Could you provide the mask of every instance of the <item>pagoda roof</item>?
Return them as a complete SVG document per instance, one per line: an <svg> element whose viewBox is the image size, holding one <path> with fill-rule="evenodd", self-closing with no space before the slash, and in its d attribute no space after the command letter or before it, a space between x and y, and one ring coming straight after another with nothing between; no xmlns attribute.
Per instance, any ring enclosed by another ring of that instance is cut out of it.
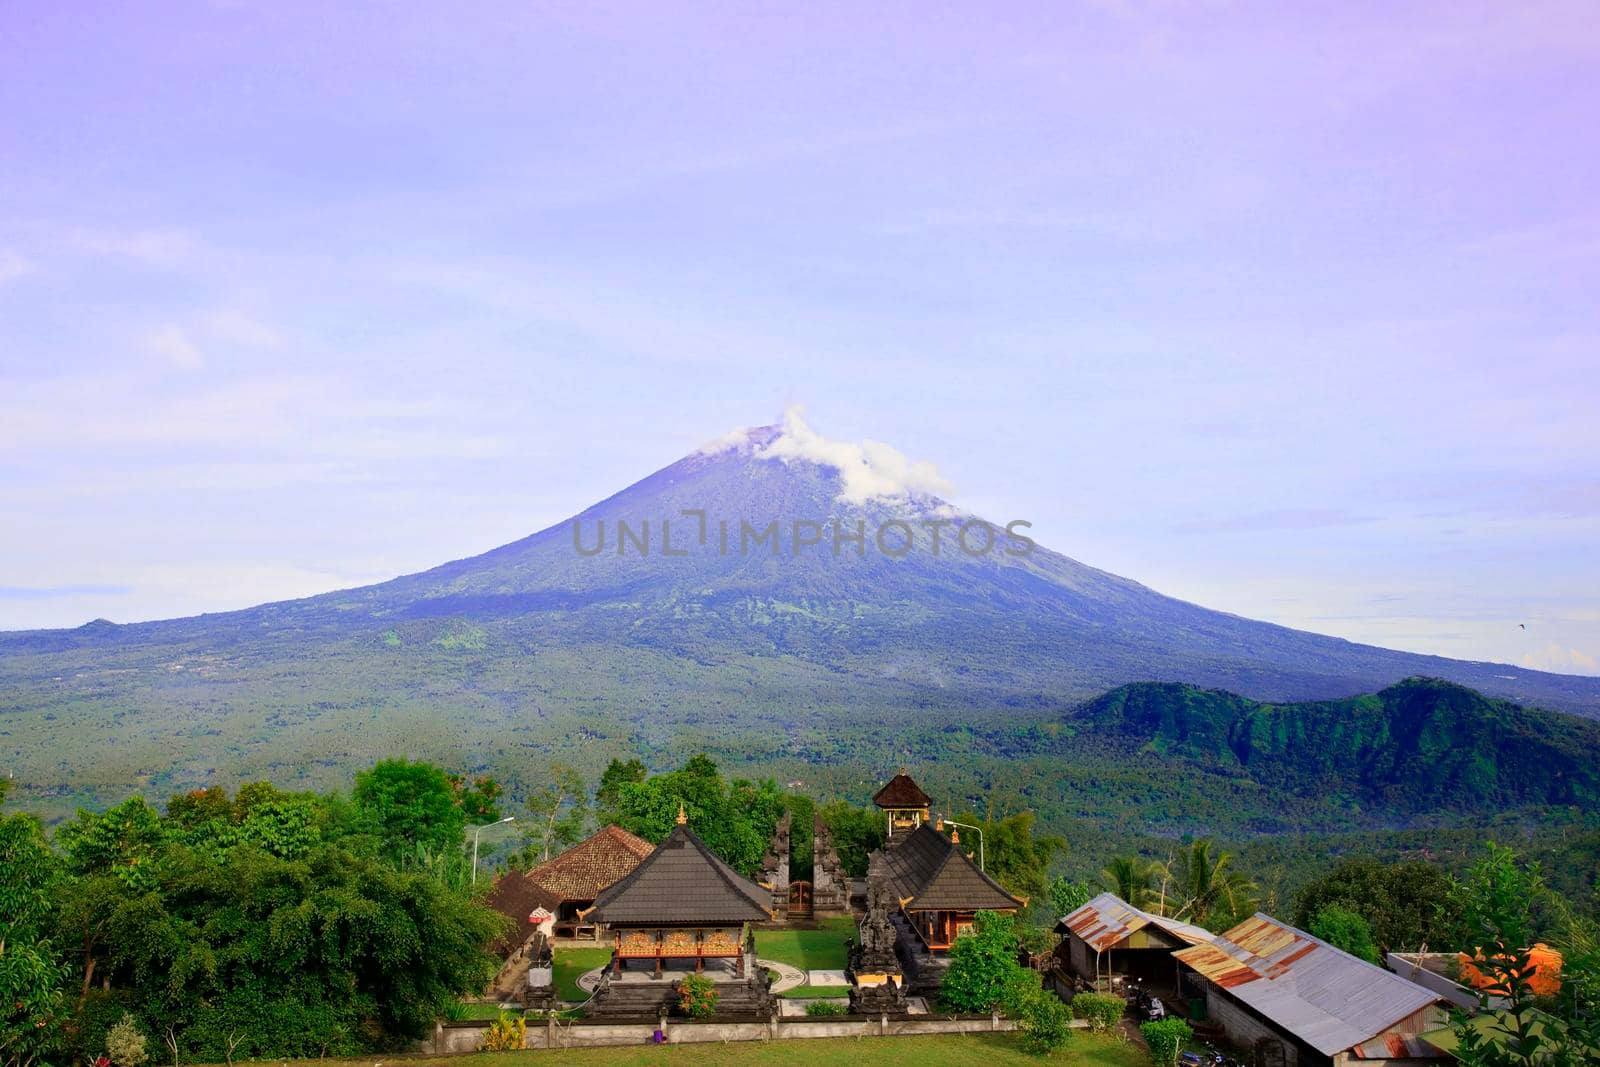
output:
<svg viewBox="0 0 1600 1067"><path fill-rule="evenodd" d="M878 852L875 857L903 909L911 911L974 911L986 909L1002 911L1020 909L1024 902L1012 896L992 878L978 868L960 847L929 824L924 823L893 847Z"/></svg>
<svg viewBox="0 0 1600 1067"><path fill-rule="evenodd" d="M873 796L873 804L886 809L916 809L928 807L931 803L931 799L903 769Z"/></svg>
<svg viewBox="0 0 1600 1067"><path fill-rule="evenodd" d="M739 875L715 854L699 837L680 824L629 874L599 895L592 917L595 921L616 925L736 924L771 919L771 893Z"/></svg>

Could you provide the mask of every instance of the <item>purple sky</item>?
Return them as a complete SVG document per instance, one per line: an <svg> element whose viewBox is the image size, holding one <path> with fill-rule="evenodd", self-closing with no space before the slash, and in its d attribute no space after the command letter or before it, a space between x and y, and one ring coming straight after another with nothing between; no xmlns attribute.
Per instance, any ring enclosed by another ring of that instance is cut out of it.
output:
<svg viewBox="0 0 1600 1067"><path fill-rule="evenodd" d="M0 14L0 628L140 619L226 608L378 579L489 548L563 517L733 427L768 421L797 400L821 434L886 441L936 466L974 512L1029 519L1048 546L1212 607L1395 647L1600 674L1600 4L1472 3L901 5L696 5L374 4L65 4L15 0Z"/></svg>

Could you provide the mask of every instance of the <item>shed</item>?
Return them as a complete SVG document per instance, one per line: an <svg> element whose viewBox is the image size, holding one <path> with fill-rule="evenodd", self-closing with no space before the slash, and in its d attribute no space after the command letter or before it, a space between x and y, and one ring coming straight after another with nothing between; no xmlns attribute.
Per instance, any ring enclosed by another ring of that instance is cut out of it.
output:
<svg viewBox="0 0 1600 1067"><path fill-rule="evenodd" d="M1260 1062L1282 1063L1286 1067L1326 1067L1362 1064L1436 1064L1443 1055L1433 1046L1415 1039L1448 1019L1443 1000L1437 994L1260 912L1224 933L1173 954L1176 959L1197 974L1205 991L1208 1016L1223 1026L1232 1042L1255 1051Z"/></svg>
<svg viewBox="0 0 1600 1067"><path fill-rule="evenodd" d="M1053 929L1064 938L1055 950L1056 963L1076 977L1093 981L1105 976L1131 977L1164 989L1175 989L1178 965L1173 958L1174 951L1210 941L1212 934L1199 926L1145 911L1108 892L1098 895L1061 919Z"/></svg>

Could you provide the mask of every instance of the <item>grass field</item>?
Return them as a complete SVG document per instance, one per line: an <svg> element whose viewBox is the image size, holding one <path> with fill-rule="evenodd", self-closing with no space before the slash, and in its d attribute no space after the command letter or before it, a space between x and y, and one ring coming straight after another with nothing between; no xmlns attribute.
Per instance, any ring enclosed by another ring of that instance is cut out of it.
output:
<svg viewBox="0 0 1600 1067"><path fill-rule="evenodd" d="M615 1065L659 1067L736 1065L740 1067L858 1067L865 1062L877 1067L959 1067L980 1061L987 1067L1037 1067L1042 1062L1099 1067L1150 1067L1148 1058L1134 1046L1113 1037L1100 1037L1076 1030L1066 1048L1045 1060L1023 1052L1016 1034L945 1035L922 1037L839 1039L627 1047L478 1054L471 1058L472 1067L539 1067L557 1063L574 1067L611 1067ZM454 1060L442 1058L407 1060L408 1067L426 1064L448 1065ZM371 1067L368 1059L360 1067Z"/></svg>
<svg viewBox="0 0 1600 1067"><path fill-rule="evenodd" d="M785 963L803 970L820 969L843 969L846 964L845 940L856 933L854 920L849 917L821 920L819 930L790 929L756 931L757 955L761 958Z"/></svg>
<svg viewBox="0 0 1600 1067"><path fill-rule="evenodd" d="M822 986L802 985L786 990L778 995L785 998L796 999L819 999L848 997L849 986Z"/></svg>
<svg viewBox="0 0 1600 1067"><path fill-rule="evenodd" d="M554 951L554 978L558 999L565 1001L585 1001L589 995L577 986L577 979L585 973L608 962L611 957L611 949L601 947L558 947Z"/></svg>

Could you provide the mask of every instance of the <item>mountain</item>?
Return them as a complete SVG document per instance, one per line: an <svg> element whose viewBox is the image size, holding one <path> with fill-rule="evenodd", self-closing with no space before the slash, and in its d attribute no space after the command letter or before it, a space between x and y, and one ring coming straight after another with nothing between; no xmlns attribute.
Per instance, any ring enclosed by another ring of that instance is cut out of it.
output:
<svg viewBox="0 0 1600 1067"><path fill-rule="evenodd" d="M140 787L154 792L255 776L328 785L375 755L404 750L468 767L493 766L513 782L555 756L588 765L619 750L666 756L690 746L717 747L753 761L823 763L866 742L891 761L897 729L1046 714L1125 682L1166 681L1227 689L1264 702L1334 700L1376 690L1415 674L1444 678L1505 699L1600 716L1600 681L1391 651L1209 611L1008 535L942 500L937 475L883 447L829 443L795 422L729 435L553 527L481 555L364 588L183 620L0 634L0 757L19 774L19 793L64 805Z"/></svg>
<svg viewBox="0 0 1600 1067"><path fill-rule="evenodd" d="M1210 770L1241 773L1270 788L1302 793L1341 794L1406 812L1444 809L1483 812L1530 805L1600 808L1600 769L1593 757L1600 748L1600 723L1524 708L1438 679L1412 678L1373 694L1340 700L1270 705L1226 692L1178 684L1142 683L1119 687L1077 708L1067 721L1104 744L1132 744L1165 757L1190 761Z"/></svg>

